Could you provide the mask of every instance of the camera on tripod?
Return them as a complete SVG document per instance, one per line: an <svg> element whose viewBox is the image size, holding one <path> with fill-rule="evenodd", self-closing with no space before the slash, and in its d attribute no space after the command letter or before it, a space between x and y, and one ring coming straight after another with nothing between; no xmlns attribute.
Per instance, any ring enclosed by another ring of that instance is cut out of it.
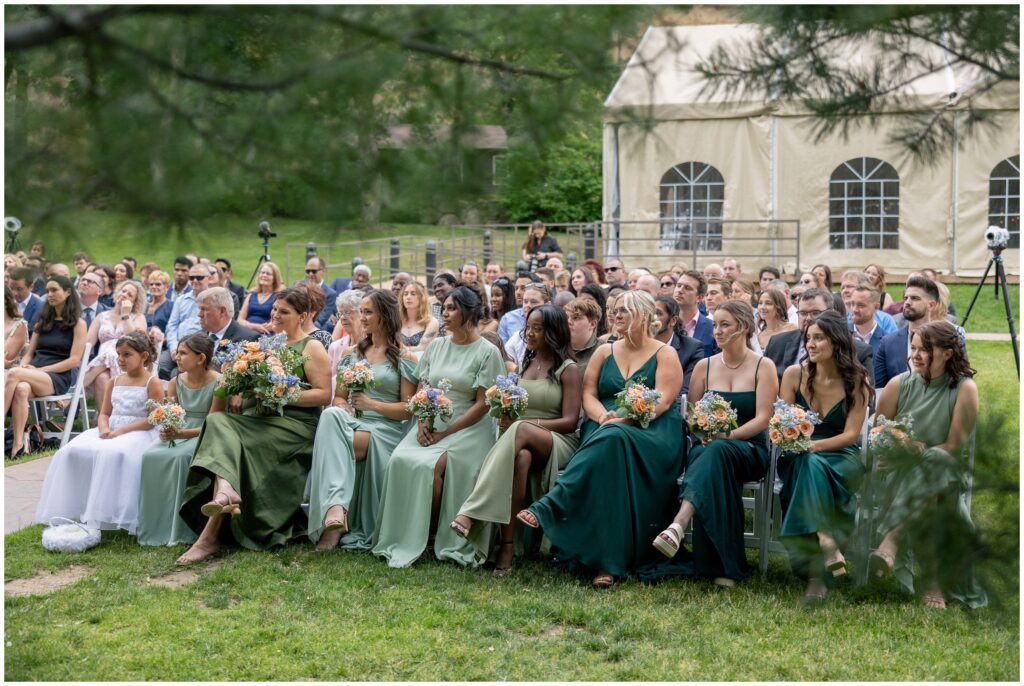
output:
<svg viewBox="0 0 1024 686"><path fill-rule="evenodd" d="M985 238L987 246L989 250L1002 250L1006 248L1011 238L1010 233L1007 229L994 225L990 225L985 233Z"/></svg>
<svg viewBox="0 0 1024 686"><path fill-rule="evenodd" d="M270 231L270 226L269 222L264 221L259 224L259 237L265 241L278 236L276 233Z"/></svg>
<svg viewBox="0 0 1024 686"><path fill-rule="evenodd" d="M20 220L16 217L11 216L9 217L5 217L5 232L12 234L16 234L22 228L22 224Z"/></svg>

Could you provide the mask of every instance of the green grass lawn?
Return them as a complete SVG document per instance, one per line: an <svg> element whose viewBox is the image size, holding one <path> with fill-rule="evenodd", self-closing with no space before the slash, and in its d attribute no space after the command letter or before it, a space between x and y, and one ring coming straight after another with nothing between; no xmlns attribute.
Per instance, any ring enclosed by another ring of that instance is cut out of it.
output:
<svg viewBox="0 0 1024 686"><path fill-rule="evenodd" d="M801 680L1019 680L1018 501L1019 400L1008 343L970 342L972 362L978 370L983 410L1001 409L1011 418L992 442L979 438L979 451L997 443L991 459L978 461L993 473L978 476L973 509L976 521L1004 555L984 568L993 584L992 607L978 611L930 612L892 587L839 590L819 609L801 607L802 583L790 574L784 557L773 553L768 574L723 593L708 583L676 579L652 587L628 580L603 593L541 561L520 562L511 577L495 582L487 572L424 560L405 570L393 570L367 553L310 554L309 544L294 544L274 552L232 551L192 584L173 589L146 585L149 579L175 571L174 560L184 548L140 548L124 533L107 533L100 547L75 556L47 553L39 544L40 527L29 528L5 537L5 579L9 581L78 564L94 568L94 575L46 596L5 598L5 670L8 680Z"/></svg>
<svg viewBox="0 0 1024 686"><path fill-rule="evenodd" d="M993 278L991 275L976 300L965 328L969 332L988 332L1009 333L1003 296L1001 289L997 300L994 296ZM952 301L956 311L958 323L962 321L973 296L977 288L977 284L949 284ZM1021 325L1019 292L1021 287L1017 284L1009 284L1008 288L1011 310L1014 320L1014 325L1019 334Z"/></svg>

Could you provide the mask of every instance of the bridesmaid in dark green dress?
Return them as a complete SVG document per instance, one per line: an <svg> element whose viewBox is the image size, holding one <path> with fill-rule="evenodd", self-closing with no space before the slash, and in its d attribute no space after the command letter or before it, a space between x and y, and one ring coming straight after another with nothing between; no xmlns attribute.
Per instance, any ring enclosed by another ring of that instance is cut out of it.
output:
<svg viewBox="0 0 1024 686"><path fill-rule="evenodd" d="M738 300L729 300L719 305L714 314L714 339L721 352L696 364L691 379L689 400L696 403L708 389L720 395L737 411L739 426L727 436L721 434L689 451L687 468L679 492L680 506L673 521L654 541L654 547L667 556L677 558L644 575L646 579L674 573L710 577L718 586L731 587L748 573L743 534L742 484L763 478L767 470L769 457L765 432L778 391L778 378L772 361L753 352L748 344L754 330L753 309L748 305ZM693 520L693 552L677 556L686 526Z"/></svg>
<svg viewBox="0 0 1024 686"><path fill-rule="evenodd" d="M259 550L282 544L305 533L307 521L300 508L312 459L313 442L321 409L330 399L330 361L320 342L302 333L302 326L311 315L310 298L306 290L291 288L278 293L272 308L271 325L274 331L285 333L289 345L310 358L295 372L309 384L296 402L285 406L282 415L262 416L226 412L213 414L206 421L192 461L180 514L193 530L201 532L194 545L177 560L179 564L190 564L216 554L224 542L232 540L246 548ZM231 518L228 526L222 526L226 516Z"/></svg>
<svg viewBox="0 0 1024 686"><path fill-rule="evenodd" d="M986 593L975 575L973 555L965 554L964 540L951 540L953 536L974 536L976 531L966 502L959 496L966 487L967 469L963 451L976 423L979 410L978 388L955 327L945 321L935 321L922 326L911 338L910 371L890 380L879 398L877 412L898 420L913 417L913 432L920 458L885 465L878 531L884 538L869 559L873 576L893 574L907 592L915 591L915 556L919 561L918 581L926 607L945 610L948 598L975 609L987 605Z"/></svg>
<svg viewBox="0 0 1024 686"><path fill-rule="evenodd" d="M610 313L619 339L613 344L600 346L592 356L584 379L583 406L587 416L582 433L580 447L550 492L516 516L526 525L544 530L556 560L597 573L592 582L595 587L607 587L653 560L654 551L646 544L672 512L675 480L682 466L682 420L678 410L678 397L683 375L676 350L653 339L659 325L653 298L643 291L629 291L621 296ZM662 393L655 418L646 429L615 414L615 395L625 387L627 380L641 381Z"/></svg>
<svg viewBox="0 0 1024 686"><path fill-rule="evenodd" d="M808 579L805 601L824 600L828 591L827 581L847 574L845 559L839 550L852 533L856 508L855 494L864 474L856 443L866 415L870 389L867 372L857 359L853 340L844 317L830 310L816 319L804 332L807 362L786 368L779 395L785 402L817 412L822 422L815 427L809 452L800 454L781 453L778 464L783 486L780 496L783 512L780 534L789 554L790 564L795 574Z"/></svg>

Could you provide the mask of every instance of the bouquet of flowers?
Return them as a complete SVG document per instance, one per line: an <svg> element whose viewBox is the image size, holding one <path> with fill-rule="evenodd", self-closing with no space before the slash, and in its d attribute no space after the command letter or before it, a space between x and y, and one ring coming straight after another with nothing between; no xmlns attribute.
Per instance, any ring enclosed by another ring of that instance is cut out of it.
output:
<svg viewBox="0 0 1024 686"><path fill-rule="evenodd" d="M308 358L286 344L286 334L262 336L258 341L243 341L230 343L219 350L214 362L219 365L222 375L214 394L222 398L232 395L238 395L255 401L257 414L281 414L284 406L298 399L300 391L307 386L295 372L301 370L301 366Z"/></svg>
<svg viewBox="0 0 1024 686"><path fill-rule="evenodd" d="M783 453L801 453L809 450L814 427L822 422L816 412L791 405L780 399L774 403L774 412L768 424L769 440L780 448Z"/></svg>
<svg viewBox="0 0 1024 686"><path fill-rule="evenodd" d="M345 389L349 392L349 402L353 392L364 392L379 385L375 378L372 366L363 361L358 361L354 363L343 365L339 363L336 380L338 386ZM357 408L354 415L358 418L363 417L363 412Z"/></svg>
<svg viewBox="0 0 1024 686"><path fill-rule="evenodd" d="M622 391L616 394L616 414L621 417L635 420L643 428L647 428L655 416L656 407L662 396L661 392L643 385L644 377L640 377L636 380L630 380Z"/></svg>
<svg viewBox="0 0 1024 686"><path fill-rule="evenodd" d="M884 415L880 414L875 418L875 425L871 428L868 438L869 448L874 451L882 451L887 452L897 450L904 450L909 449L913 441L913 419L910 415L900 421L887 419Z"/></svg>
<svg viewBox="0 0 1024 686"><path fill-rule="evenodd" d="M719 395L708 390L697 402L690 404L688 413L690 430L705 443L716 433L724 433L728 435L732 429L738 428L737 414L729 402Z"/></svg>
<svg viewBox="0 0 1024 686"><path fill-rule="evenodd" d="M499 418L503 413L514 420L524 414L528 405L528 392L522 387L518 385L519 377L515 372L507 375L497 375L496 383L485 392L485 400L490 409L488 414L492 417Z"/></svg>
<svg viewBox="0 0 1024 686"><path fill-rule="evenodd" d="M441 379L437 387L432 387L423 379L417 392L410 397L407 405L410 412L415 418L426 422L428 429L431 433L435 431L435 417L447 422L453 417L453 408L452 401L445 395L451 388L451 382L447 379Z"/></svg>
<svg viewBox="0 0 1024 686"><path fill-rule="evenodd" d="M185 409L180 405L169 400L159 402L152 400L146 400L145 407L149 412L147 419L149 423L162 429L173 429L178 430L183 428L186 415ZM172 447L175 445L173 438L167 444Z"/></svg>

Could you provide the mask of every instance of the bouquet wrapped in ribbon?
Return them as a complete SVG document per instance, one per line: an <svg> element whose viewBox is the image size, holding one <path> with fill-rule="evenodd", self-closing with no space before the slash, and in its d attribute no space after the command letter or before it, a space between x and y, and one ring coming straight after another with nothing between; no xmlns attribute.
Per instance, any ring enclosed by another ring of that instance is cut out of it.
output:
<svg viewBox="0 0 1024 686"><path fill-rule="evenodd" d="M722 433L727 435L738 426L736 410L721 396L708 390L697 402L690 404L688 413L690 430L701 439L702 443L708 442L713 434Z"/></svg>
<svg viewBox="0 0 1024 686"><path fill-rule="evenodd" d="M774 412L768 424L769 439L772 443L778 446L783 453L803 453L809 450L814 429L821 421L817 413L797 406L790 405L782 400L777 400L774 405Z"/></svg>
<svg viewBox="0 0 1024 686"><path fill-rule="evenodd" d="M308 358L286 344L286 334L262 336L258 341L246 341L230 343L220 349L215 357L215 363L219 365L222 375L214 392L219 397L224 398L231 395L238 395L255 401L255 412L262 415L282 414L285 405L298 399L301 389L307 386L296 372L300 372L302 365Z"/></svg>
<svg viewBox="0 0 1024 686"><path fill-rule="evenodd" d="M421 381L420 388L410 398L407 405L410 412L416 419L426 422L428 429L432 434L435 430L435 417L445 422L450 421L453 415L453 407L451 399L445 395L452 388L449 379L441 379L437 387L431 387L425 380Z"/></svg>
<svg viewBox="0 0 1024 686"><path fill-rule="evenodd" d="M149 412L147 419L149 423L162 429L170 429L179 430L183 428L186 415L185 409L180 405L169 400L160 401L146 400L145 407ZM168 443L172 448L175 444L173 438Z"/></svg>
<svg viewBox="0 0 1024 686"><path fill-rule="evenodd" d="M503 414L514 420L524 414L528 406L528 392L519 385L519 376L514 373L506 375L497 375L495 384L485 392L485 400L489 408L489 416L499 419Z"/></svg>
<svg viewBox="0 0 1024 686"><path fill-rule="evenodd" d="M616 414L621 417L635 420L643 428L647 428L655 416L656 407L662 396L661 392L643 385L644 376L634 380L629 381L624 389L615 395Z"/></svg>
<svg viewBox="0 0 1024 686"><path fill-rule="evenodd" d="M351 393L356 392L364 392L379 385L379 382L375 380L375 376L372 366L364 361L358 361L354 363L343 365L339 363L336 379L337 386L348 391L349 395L349 401L351 404ZM354 415L358 418L363 417L363 412L356 407Z"/></svg>

